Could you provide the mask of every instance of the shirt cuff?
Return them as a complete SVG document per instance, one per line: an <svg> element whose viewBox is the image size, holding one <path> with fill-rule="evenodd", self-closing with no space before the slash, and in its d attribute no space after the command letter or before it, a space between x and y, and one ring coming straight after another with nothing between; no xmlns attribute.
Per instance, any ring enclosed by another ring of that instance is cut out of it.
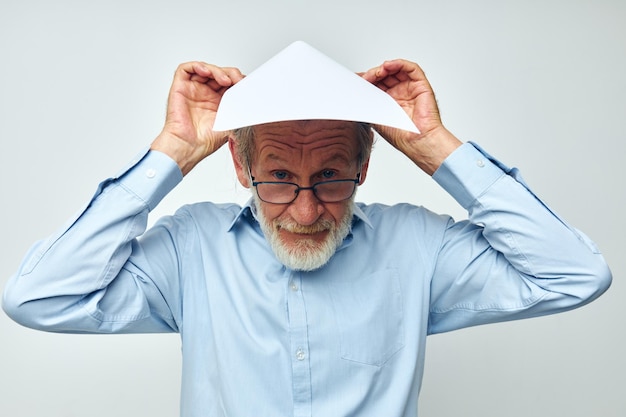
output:
<svg viewBox="0 0 626 417"><path fill-rule="evenodd" d="M143 201L144 201L150 210L154 209L162 199L182 181L183 175L175 161L165 154L158 151L149 150L138 161L119 176L119 185L123 187Z"/></svg>
<svg viewBox="0 0 626 417"><path fill-rule="evenodd" d="M449 155L433 175L432 178L456 200L460 205L466 209L494 183L505 174L507 168L494 159L475 144L469 142L464 144Z"/></svg>

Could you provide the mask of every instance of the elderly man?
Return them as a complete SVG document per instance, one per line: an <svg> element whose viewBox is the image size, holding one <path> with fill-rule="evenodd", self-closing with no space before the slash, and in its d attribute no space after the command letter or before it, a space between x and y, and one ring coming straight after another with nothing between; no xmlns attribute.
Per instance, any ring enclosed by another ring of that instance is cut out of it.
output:
<svg viewBox="0 0 626 417"><path fill-rule="evenodd" d="M33 247L6 288L3 308L17 321L32 328L61 332L121 333L140 332L180 332L182 341L183 366L181 412L183 416L416 416L427 335L475 325L561 312L590 302L608 288L612 277L600 253L588 238L552 213L521 181L516 170L506 168L475 145L461 142L442 125L432 89L420 68L413 62L392 60L358 75L394 99L417 127L414 132L366 120L305 118L301 120L269 120L229 132L214 131L214 122L225 93L246 81L238 70L193 61L177 68L170 94L165 125L149 151L120 176L103 182L88 208L55 235ZM366 205L354 202L355 189L366 180L373 136L369 121L377 132L445 188L469 213L469 220L458 222L411 205ZM252 199L244 206L201 203L186 206L145 232L148 212L200 161L228 142L239 182L252 191Z"/></svg>

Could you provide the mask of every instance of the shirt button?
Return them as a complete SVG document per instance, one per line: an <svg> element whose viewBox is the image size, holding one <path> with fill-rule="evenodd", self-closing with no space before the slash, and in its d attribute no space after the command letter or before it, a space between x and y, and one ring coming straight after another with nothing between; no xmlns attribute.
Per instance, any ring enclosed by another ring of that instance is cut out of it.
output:
<svg viewBox="0 0 626 417"><path fill-rule="evenodd" d="M290 287L292 291L296 291L298 290L298 286L297 283L296 283L292 281L290 285Z"/></svg>
<svg viewBox="0 0 626 417"><path fill-rule="evenodd" d="M481 168L485 166L485 163L483 159L479 159L476 161L476 165Z"/></svg>
<svg viewBox="0 0 626 417"><path fill-rule="evenodd" d="M296 352L296 358L299 362L300 361L304 360L306 356L305 352L302 348L298 348Z"/></svg>
<svg viewBox="0 0 626 417"><path fill-rule="evenodd" d="M147 169L145 173L146 177L150 178L154 178L156 175L156 170L154 169Z"/></svg>

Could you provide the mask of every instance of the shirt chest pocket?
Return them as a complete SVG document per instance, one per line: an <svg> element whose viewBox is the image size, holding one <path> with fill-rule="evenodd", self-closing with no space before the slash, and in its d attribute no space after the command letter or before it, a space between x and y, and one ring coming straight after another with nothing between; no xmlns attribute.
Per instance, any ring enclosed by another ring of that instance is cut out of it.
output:
<svg viewBox="0 0 626 417"><path fill-rule="evenodd" d="M388 269L356 278L348 282L333 282L330 286L330 293L339 334L341 355L342 359L375 366L382 366L404 346L404 336L403 309L400 284L397 269Z"/></svg>

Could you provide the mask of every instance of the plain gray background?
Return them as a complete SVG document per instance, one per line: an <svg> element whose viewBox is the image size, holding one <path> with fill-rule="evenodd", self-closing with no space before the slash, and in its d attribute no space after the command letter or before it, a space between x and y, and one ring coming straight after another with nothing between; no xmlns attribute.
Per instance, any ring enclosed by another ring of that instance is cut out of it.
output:
<svg viewBox="0 0 626 417"><path fill-rule="evenodd" d="M114 174L157 135L162 125L167 94L176 65L190 59L238 67L247 73L296 39L306 41L354 71L365 70L389 58L403 57L420 63L436 90L445 125L463 140L475 140L505 163L519 167L530 185L556 211L596 240L614 272L614 286L598 301L573 312L537 319L468 329L429 338L420 416L427 416L605 416L626 416L626 324L626 295L622 277L626 271L623 239L626 196L622 163L625 157L626 75L626 3L621 0L465 1L369 0L175 1L55 1L2 0L0 7L0 160L2 238L1 243L0 288L16 269L25 251L35 240L47 236L89 200L99 181ZM0 313L0 415L13 417L128 416L170 417L178 415L180 348L178 335L85 336L48 334L22 328ZM408 201L462 218L466 215L426 176L381 140L375 147L367 183L359 190L359 200L391 203ZM183 203L203 200L244 202L249 193L238 186L226 148L202 163L156 210L155 217L170 212Z"/></svg>

